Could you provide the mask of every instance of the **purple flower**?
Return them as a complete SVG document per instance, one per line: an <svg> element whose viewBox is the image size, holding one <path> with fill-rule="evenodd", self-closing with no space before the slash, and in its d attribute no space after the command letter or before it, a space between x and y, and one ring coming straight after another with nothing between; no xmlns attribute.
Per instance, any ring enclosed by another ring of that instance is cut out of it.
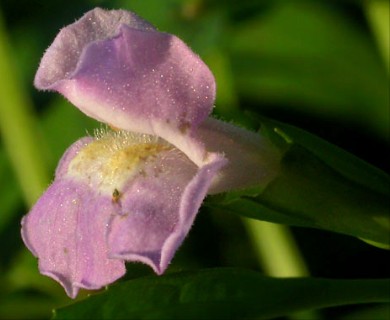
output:
<svg viewBox="0 0 390 320"><path fill-rule="evenodd" d="M215 99L215 81L208 67L178 37L156 31L151 25L130 12L120 10L112 11L94 9L70 26L62 29L43 57L34 82L38 88L59 91L83 112L115 129L97 131L94 137L81 138L66 151L57 168L55 180L22 221L22 236L26 245L39 260L40 272L59 281L70 297L75 298L80 288L98 289L113 282L125 274L125 261L139 261L150 265L158 275L163 273L187 234L206 195L253 185L265 185L276 175L279 153L258 135L208 117Z"/></svg>

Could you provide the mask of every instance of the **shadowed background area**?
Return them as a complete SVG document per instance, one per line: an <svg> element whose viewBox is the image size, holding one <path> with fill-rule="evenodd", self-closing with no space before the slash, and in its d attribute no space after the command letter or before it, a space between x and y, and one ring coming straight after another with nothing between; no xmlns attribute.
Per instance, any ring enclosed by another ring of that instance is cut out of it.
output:
<svg viewBox="0 0 390 320"><path fill-rule="evenodd" d="M57 283L39 274L36 261L22 244L20 236L20 219L51 180L58 160L69 145L100 125L83 114L57 94L38 91L31 85L41 57L59 30L96 6L109 9L131 9L161 30L175 34L188 44L208 65L215 75L217 84L217 98L214 113L219 118L256 130L258 126L253 115L262 115L297 126L321 137L385 171L389 171L389 157L387 151L389 139L389 93L388 24L382 25L388 1L341 0L337 1L175 0L112 0L52 1L22 0L18 1L2 0L0 4L0 244L0 319L33 319L49 318L53 308L67 304L69 300ZM175 258L168 272L205 267L232 266L261 270L251 246L246 230L239 217L203 207L189 236ZM387 252L365 244L355 238L313 229L292 228L294 234L313 276L335 278L381 278L389 276ZM341 318L367 307L331 308L323 312L324 316ZM127 278L153 273L148 268L139 264L128 264ZM35 159L25 158L22 163L14 159L27 150L32 150ZM24 135L24 128L32 129L36 136ZM29 165L33 162L38 163L42 172L38 172Z"/></svg>

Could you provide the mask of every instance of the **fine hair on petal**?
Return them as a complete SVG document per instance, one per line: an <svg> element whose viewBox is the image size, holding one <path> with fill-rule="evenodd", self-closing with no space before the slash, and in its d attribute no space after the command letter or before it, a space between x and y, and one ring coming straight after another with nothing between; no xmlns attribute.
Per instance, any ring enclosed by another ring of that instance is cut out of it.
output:
<svg viewBox="0 0 390 320"><path fill-rule="evenodd" d="M101 127L94 129L93 135L95 139L102 142L108 141L111 143L105 143L104 147L109 149L113 151L117 151L134 145L147 144L161 145L171 147L171 145L166 141L157 136L153 135L133 132L112 128L106 125L101 125Z"/></svg>

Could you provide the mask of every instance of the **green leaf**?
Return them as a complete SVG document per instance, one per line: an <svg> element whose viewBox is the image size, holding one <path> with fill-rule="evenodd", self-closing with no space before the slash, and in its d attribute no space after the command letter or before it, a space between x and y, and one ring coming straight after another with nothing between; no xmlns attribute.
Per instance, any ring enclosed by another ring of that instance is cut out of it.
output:
<svg viewBox="0 0 390 320"><path fill-rule="evenodd" d="M267 318L285 315L301 310L321 308L350 304L380 302L390 302L389 280L338 280L303 278L281 279L266 277L254 271L227 268L229 269L212 269L193 272L186 272L158 277L154 276L136 279L111 286L106 292L92 296L81 302L56 310L54 319L239 319L250 317Z"/></svg>
<svg viewBox="0 0 390 320"><path fill-rule="evenodd" d="M307 132L279 122L261 118L261 133L268 138L284 152L281 162L279 175L264 189L248 189L209 198L207 204L220 209L253 218L283 224L323 229L359 237L372 244L378 243L378 247L387 247L390 243L390 218L388 202L390 186L388 175L348 153Z"/></svg>
<svg viewBox="0 0 390 320"><path fill-rule="evenodd" d="M261 133L267 136L281 147L288 148L290 144L300 145L316 157L320 159L328 166L346 178L366 188L372 189L373 191L387 195L390 189L389 178L388 174L362 160L355 156L332 144L306 131L290 125L263 117L256 116L261 127Z"/></svg>

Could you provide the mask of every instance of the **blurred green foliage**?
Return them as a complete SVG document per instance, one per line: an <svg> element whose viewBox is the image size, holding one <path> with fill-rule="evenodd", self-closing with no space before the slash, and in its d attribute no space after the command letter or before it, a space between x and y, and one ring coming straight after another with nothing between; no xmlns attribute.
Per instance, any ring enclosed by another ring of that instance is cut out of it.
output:
<svg viewBox="0 0 390 320"><path fill-rule="evenodd" d="M167 276L159 281L154 277L137 279L116 285L114 289L100 295L96 295L85 301L57 310L54 319L70 320L88 315L94 319L170 319L174 320L191 319L241 319L253 318L268 319L287 314L291 314L300 309L311 309L354 302L388 301L390 294L388 290L388 283L384 280L336 280L307 278L291 279L281 279L266 277L256 272L231 268L220 269L216 268ZM126 303L128 298L133 303ZM290 299L293 294L295 299ZM143 295L137 294L143 291Z"/></svg>
<svg viewBox="0 0 390 320"><path fill-rule="evenodd" d="M18 82L20 93L32 102L39 140L35 147L41 151L47 174L52 177L58 159L70 144L98 126L57 94L37 92L31 84L41 56L60 28L70 23L95 6L133 10L163 31L178 35L194 49L209 65L216 77L218 87L215 114L219 117L256 130L257 123L246 112L270 116L277 120L285 121L314 133L384 170L388 170L389 158L386 151L389 140L389 76L376 33L371 30L372 17L367 19L367 8L373 1L344 0L334 1L229 0L225 1L209 0L89 0L75 1L1 0L0 11L7 36L12 75ZM4 133L0 131L0 285L0 319L49 318L52 308L67 304L69 300L55 282L39 275L36 261L21 243L19 227L21 217L29 210L15 171L10 162L10 148L25 148L22 144L5 147ZM245 231L237 217L223 214L204 208L188 238L172 264L172 270L201 267L230 266L257 268ZM294 232L314 276L341 278L372 278L387 277L389 264L385 252L348 237L319 231L295 228ZM324 311L326 316L346 316L350 313L358 314L359 309L339 309ZM130 265L128 275L151 273L146 268ZM0 87L4 88L11 76L0 72ZM363 266L361 262L369 258L370 266ZM7 98L7 92L0 90L0 94Z"/></svg>

